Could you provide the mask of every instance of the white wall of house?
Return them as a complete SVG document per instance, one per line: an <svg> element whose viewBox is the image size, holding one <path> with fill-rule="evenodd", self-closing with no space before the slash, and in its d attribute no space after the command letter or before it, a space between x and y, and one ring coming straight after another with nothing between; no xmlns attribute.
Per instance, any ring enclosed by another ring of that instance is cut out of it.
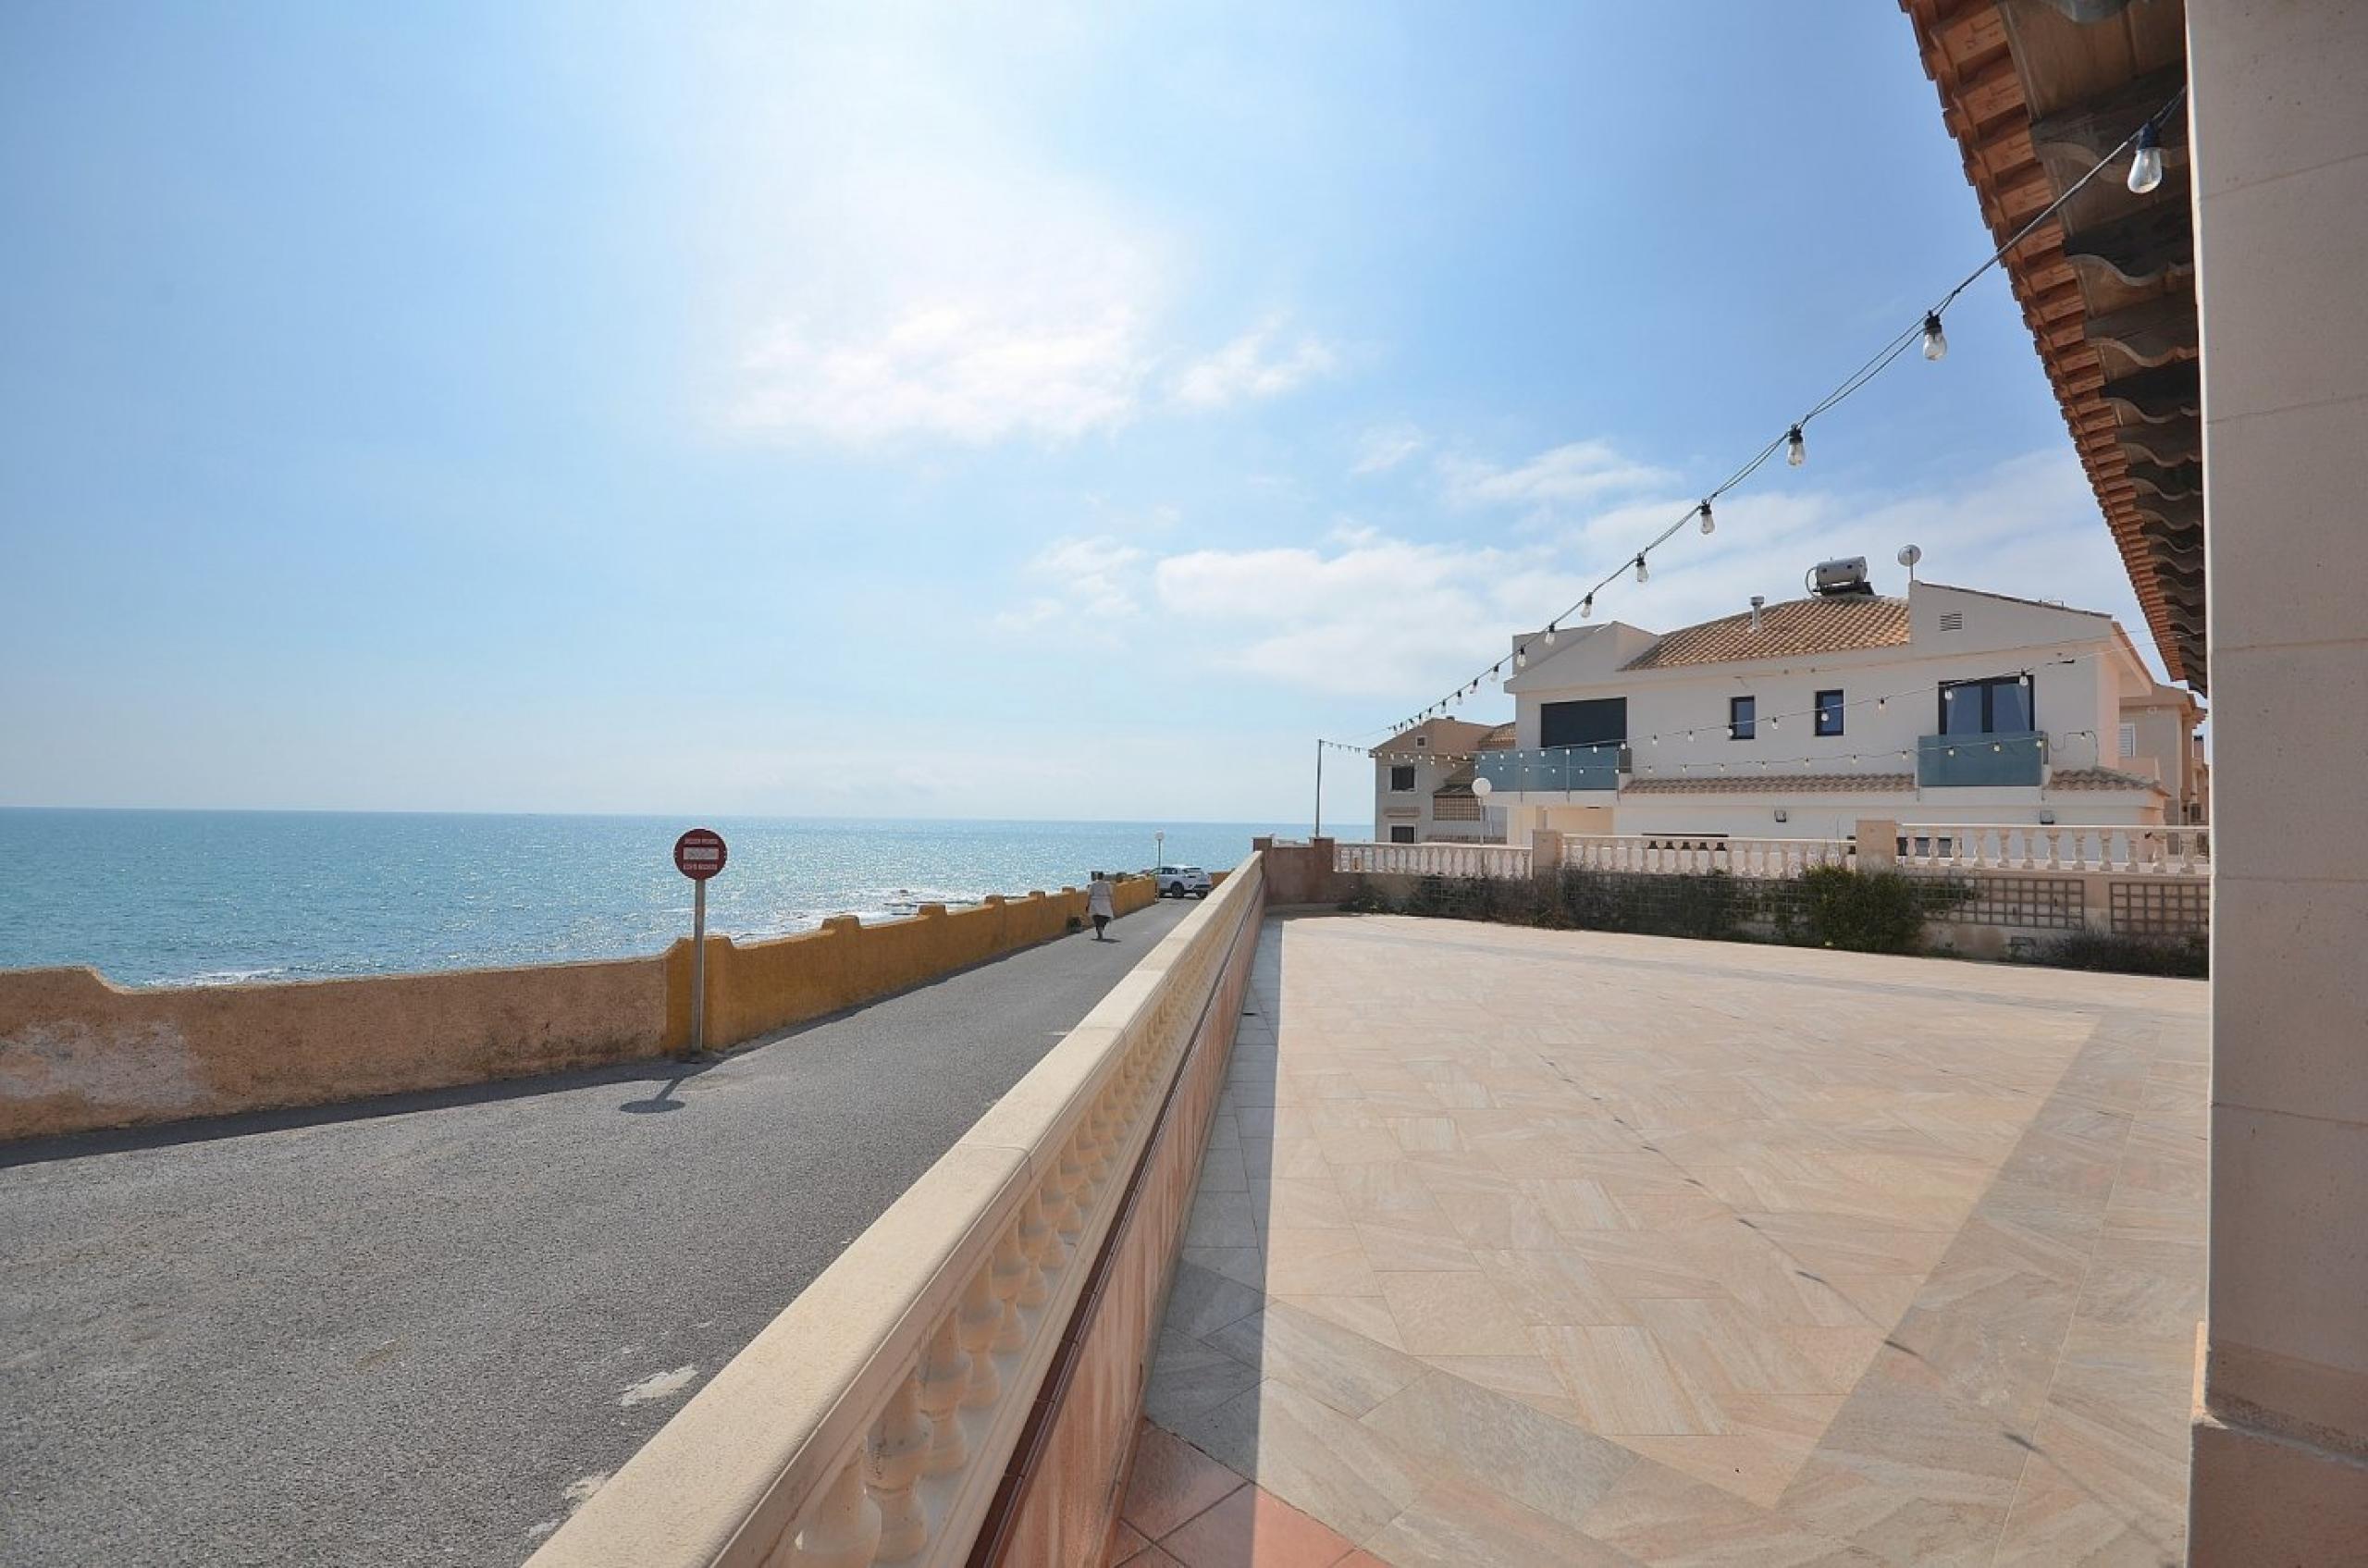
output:
<svg viewBox="0 0 2368 1568"><path fill-rule="evenodd" d="M1878 795L1788 793L1782 781L1789 773L1914 773L1919 740L1940 733L1939 687L1946 682L2029 674L2037 729L2049 734L2054 769L2118 768L2143 774L2118 759L2121 701L2158 688L2109 616L1918 582L1909 592L1910 641L1904 646L1634 671L1621 668L1653 645L1655 635L1617 622L1560 633L1551 650L1536 632L1515 640L1527 649L1527 663L1505 683L1516 699L1517 750L1537 750L1546 703L1617 696L1626 698L1633 781L1766 778L1765 788L1745 794L1666 796L1629 791L1494 797L1511 810L1511 835L1518 843L1555 808L1610 807L1618 833L1681 832L1769 836L1824 836L1845 832L1861 816L1930 821L2035 821L2044 809L2065 824L2162 821L2162 797L2142 793L1955 788ZM1819 691L1844 693L1842 734L1819 736L1813 714ZM1754 697L1758 717L1750 739L1729 738L1730 698Z"/></svg>

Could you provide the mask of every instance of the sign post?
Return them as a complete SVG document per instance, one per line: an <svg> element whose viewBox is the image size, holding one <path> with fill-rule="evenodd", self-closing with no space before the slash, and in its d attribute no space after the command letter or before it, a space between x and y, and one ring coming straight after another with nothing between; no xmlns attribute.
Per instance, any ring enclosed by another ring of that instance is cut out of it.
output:
<svg viewBox="0 0 2368 1568"><path fill-rule="evenodd" d="M705 1054L705 891L707 881L724 869L728 851L723 838L709 829L696 828L682 834L674 844L673 858L677 870L695 883L691 994L691 1056Z"/></svg>

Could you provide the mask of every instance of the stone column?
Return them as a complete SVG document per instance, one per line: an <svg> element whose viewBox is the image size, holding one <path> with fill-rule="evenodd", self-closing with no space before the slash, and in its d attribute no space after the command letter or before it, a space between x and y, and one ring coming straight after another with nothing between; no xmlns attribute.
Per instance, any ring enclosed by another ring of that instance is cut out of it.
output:
<svg viewBox="0 0 2368 1568"><path fill-rule="evenodd" d="M1895 820L1857 819L1855 828L1856 867L1863 871L1896 870L1900 823Z"/></svg>
<svg viewBox="0 0 2368 1568"><path fill-rule="evenodd" d="M2368 837L2358 822L2368 752L2368 6L2330 0L2189 0L2215 789L2210 1278L2202 1402L2193 1427L2189 1562L2205 1567L2362 1562L2368 1541Z"/></svg>

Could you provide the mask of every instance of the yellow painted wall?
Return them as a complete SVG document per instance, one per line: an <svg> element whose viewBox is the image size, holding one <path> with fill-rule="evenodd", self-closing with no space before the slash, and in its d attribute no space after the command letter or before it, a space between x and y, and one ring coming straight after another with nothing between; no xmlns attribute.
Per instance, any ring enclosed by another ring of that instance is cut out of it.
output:
<svg viewBox="0 0 2368 1568"><path fill-rule="evenodd" d="M321 1103L540 1073L650 1056L659 1045L665 1019L665 969L657 957L624 960L211 988L135 990L117 987L87 966L0 972L0 1139Z"/></svg>
<svg viewBox="0 0 2368 1568"><path fill-rule="evenodd" d="M834 917L817 931L743 945L719 935L708 938L707 1033L709 1049L734 1044L927 982L1065 933L1072 918L1084 921L1087 895L1080 889L1008 898L992 895L980 907L950 911L941 905L927 905L914 917L866 926L852 917ZM665 1050L685 1050L690 1041L691 944L684 939L665 954L668 1000ZM1158 895L1150 878L1116 879L1113 905L1121 917L1149 906Z"/></svg>
<svg viewBox="0 0 2368 1568"><path fill-rule="evenodd" d="M610 961L204 988L125 989L86 967L0 971L0 1140L341 1101L642 1059L688 1043L690 944L683 940L662 956ZM727 1046L867 1001L1062 934L1071 916L1084 920L1085 893L1067 889L944 911L868 926L842 917L820 932L743 945L709 937L709 1043ZM1147 877L1118 880L1114 906L1122 916L1153 903L1156 887Z"/></svg>

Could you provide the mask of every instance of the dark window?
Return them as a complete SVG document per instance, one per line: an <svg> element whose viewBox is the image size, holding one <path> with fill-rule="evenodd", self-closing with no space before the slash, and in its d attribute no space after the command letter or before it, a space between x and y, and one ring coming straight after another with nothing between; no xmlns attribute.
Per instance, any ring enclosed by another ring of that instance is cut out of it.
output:
<svg viewBox="0 0 2368 1568"><path fill-rule="evenodd" d="M1540 746L1548 747L1596 745L1620 745L1626 740L1625 698L1548 702L1541 706Z"/></svg>
<svg viewBox="0 0 2368 1568"><path fill-rule="evenodd" d="M1391 767L1389 787L1392 792L1412 792L1415 787L1416 768L1411 765Z"/></svg>
<svg viewBox="0 0 2368 1568"><path fill-rule="evenodd" d="M1754 738L1756 722L1756 698L1749 696L1737 696L1730 698L1730 739L1745 740Z"/></svg>
<svg viewBox="0 0 2368 1568"><path fill-rule="evenodd" d="M2025 676L2016 675L1971 681L1942 683L1939 689L1939 730L1943 735L2028 733L2036 730L2030 687Z"/></svg>
<svg viewBox="0 0 2368 1568"><path fill-rule="evenodd" d="M1818 691L1815 698L1815 734L1819 736L1838 736L1844 734L1844 694L1839 690Z"/></svg>
<svg viewBox="0 0 2368 1568"><path fill-rule="evenodd" d="M1391 826L1390 831L1390 842L1396 844L1411 844L1416 842L1416 830L1411 826Z"/></svg>

